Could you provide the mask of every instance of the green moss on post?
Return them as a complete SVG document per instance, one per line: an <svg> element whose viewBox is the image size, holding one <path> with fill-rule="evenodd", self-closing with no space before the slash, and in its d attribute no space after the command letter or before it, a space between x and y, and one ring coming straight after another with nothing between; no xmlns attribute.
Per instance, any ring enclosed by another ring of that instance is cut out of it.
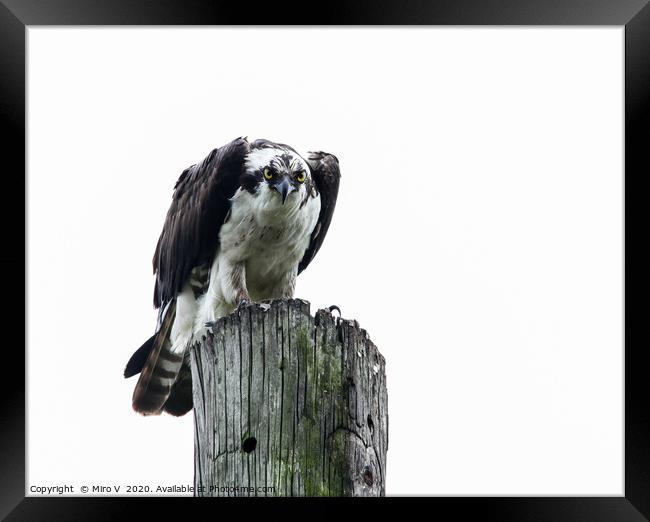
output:
<svg viewBox="0 0 650 522"><path fill-rule="evenodd" d="M195 426L195 495L200 496L382 496L385 490L388 421L384 358L356 322L337 319L325 310L319 310L315 317L311 316L308 302L296 299L281 299L263 305L253 304L219 320L206 339L191 349Z"/></svg>

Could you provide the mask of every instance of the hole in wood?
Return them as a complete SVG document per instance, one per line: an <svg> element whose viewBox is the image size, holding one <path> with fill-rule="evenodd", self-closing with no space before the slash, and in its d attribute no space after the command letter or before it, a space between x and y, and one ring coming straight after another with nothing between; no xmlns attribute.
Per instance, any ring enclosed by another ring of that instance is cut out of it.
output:
<svg viewBox="0 0 650 522"><path fill-rule="evenodd" d="M367 424L372 434L374 431L374 424L370 415L368 415L367 418Z"/></svg>
<svg viewBox="0 0 650 522"><path fill-rule="evenodd" d="M257 441L255 437L248 437L243 441L242 448L244 452L249 453L250 453L255 450L257 442Z"/></svg>
<svg viewBox="0 0 650 522"><path fill-rule="evenodd" d="M363 473L362 477L365 483L369 487L373 485L374 481L373 475L371 470L369 467L365 467Z"/></svg>

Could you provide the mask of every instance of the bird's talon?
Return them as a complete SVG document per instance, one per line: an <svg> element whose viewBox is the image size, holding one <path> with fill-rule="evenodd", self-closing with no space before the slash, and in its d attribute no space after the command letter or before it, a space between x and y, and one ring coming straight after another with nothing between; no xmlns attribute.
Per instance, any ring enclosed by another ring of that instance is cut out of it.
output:
<svg viewBox="0 0 650 522"><path fill-rule="evenodd" d="M331 314L334 310L338 311L339 315L339 319L340 318L342 317L340 308L339 307L335 305L332 305L327 308Z"/></svg>
<svg viewBox="0 0 650 522"><path fill-rule="evenodd" d="M240 299L238 304L236 307L236 311L238 312L247 307L250 303L251 302L247 299L243 298L244 299Z"/></svg>

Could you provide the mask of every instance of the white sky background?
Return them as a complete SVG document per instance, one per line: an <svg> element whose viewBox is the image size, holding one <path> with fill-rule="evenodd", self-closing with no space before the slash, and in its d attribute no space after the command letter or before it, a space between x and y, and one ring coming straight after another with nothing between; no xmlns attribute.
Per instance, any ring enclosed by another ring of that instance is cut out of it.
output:
<svg viewBox="0 0 650 522"><path fill-rule="evenodd" d="M135 379L123 380L122 371L132 352L154 332L152 257L176 181L182 170L237 136L262 137L291 144L299 151L326 150L338 156L343 174L335 216L321 252L298 280L296 295L318 308L337 303L346 318L357 318L386 358L390 424L386 494L485 495L623 495L623 28L600 28L227 29L216 28L30 28L28 32L28 485L121 485L193 484L193 416L144 418L132 412L130 401Z"/></svg>

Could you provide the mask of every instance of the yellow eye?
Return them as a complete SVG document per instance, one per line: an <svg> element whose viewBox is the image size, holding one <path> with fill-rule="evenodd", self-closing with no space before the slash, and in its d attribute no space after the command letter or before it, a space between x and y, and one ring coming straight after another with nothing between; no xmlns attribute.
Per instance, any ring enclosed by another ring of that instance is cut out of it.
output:
<svg viewBox="0 0 650 522"><path fill-rule="evenodd" d="M296 177L296 180L301 183L305 181L306 175L305 171L301 171Z"/></svg>
<svg viewBox="0 0 650 522"><path fill-rule="evenodd" d="M272 174L268 168L265 168L263 172L264 176L265 179L270 180L271 180L273 176Z"/></svg>

